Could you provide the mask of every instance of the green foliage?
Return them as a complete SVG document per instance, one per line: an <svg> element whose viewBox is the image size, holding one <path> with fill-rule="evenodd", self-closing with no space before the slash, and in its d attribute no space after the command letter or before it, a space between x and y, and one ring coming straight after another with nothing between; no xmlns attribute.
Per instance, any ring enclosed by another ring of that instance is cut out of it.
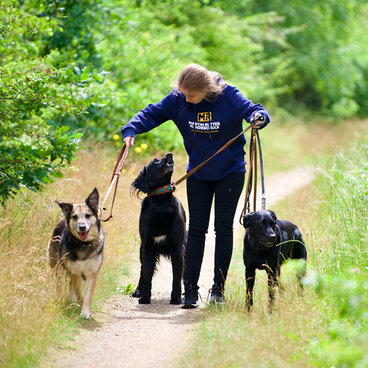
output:
<svg viewBox="0 0 368 368"><path fill-rule="evenodd" d="M90 121L86 120L83 123L88 131L106 137L119 133L121 125L127 122L138 111L149 103L157 102L170 91L173 78L183 66L194 58L203 61L202 53L186 27L180 30L170 25L165 25L159 22L154 16L153 10L142 5L137 6L135 1L105 1L104 16L108 26L102 32L103 36L96 46L98 51L103 57L103 68L110 71L105 84L98 90L101 106L88 109L94 126L90 127ZM170 149L177 145L179 137L173 124L168 123L144 138L152 149L165 148Z"/></svg>
<svg viewBox="0 0 368 368"><path fill-rule="evenodd" d="M363 140L354 146L350 152L338 155L327 165L332 168L326 171L326 177L322 180L320 185L328 199L321 210L322 217L325 218L328 227L329 241L330 246L326 248L325 252L330 252L326 257L331 260L326 266L325 271L332 272L343 271L350 267L368 270L368 251L366 246L368 239L367 227L368 219L368 213L366 204L368 199L368 146Z"/></svg>
<svg viewBox="0 0 368 368"><path fill-rule="evenodd" d="M58 24L54 21L48 22L48 18L40 19L34 15L26 12L24 8L17 8L17 2L8 0L1 3L0 14L3 24L0 33L3 42L0 47L1 60L0 67L0 121L0 203L2 203L24 186L32 190L40 190L43 184L49 182L52 178L61 176L60 169L65 167L65 162L70 163L77 149L77 145L81 137L81 132L68 132L68 128L57 122L65 116L81 114L91 103L88 93L89 86L103 81L103 77L94 70L87 68L81 70L75 66L57 68L53 66L51 53L48 57L40 57L43 36L50 33L52 28Z"/></svg>
<svg viewBox="0 0 368 368"><path fill-rule="evenodd" d="M359 111L367 113L367 105L362 97L367 96L368 90L365 80L367 75L368 59L368 27L366 22L368 9L366 2L359 0L345 0L337 2L333 0L322 1L314 0L306 2L295 0L289 2L287 7L282 0L250 1L248 6L252 12L276 11L285 20L281 24L282 30L286 31L294 29L294 32L288 32L286 40L290 47L287 48L289 56L292 60L292 71L283 82L289 85L292 93L292 98L298 100L312 108L337 117L344 118L356 115ZM266 49L266 55L277 55L285 48L271 43Z"/></svg>
<svg viewBox="0 0 368 368"><path fill-rule="evenodd" d="M56 151L58 155L51 165L49 156L39 153L37 166L32 159L29 164L37 173L28 175L35 179L22 182L24 171L15 169L12 175L8 170L10 163L1 167L1 176L12 182L0 191L4 199L23 185L36 189L41 188L37 183L47 182L62 166L64 160L70 160L77 148L75 131L81 132L98 140L110 140L134 114L149 103L157 102L170 91L174 79L185 64L197 62L221 73L226 80L240 88L248 98L261 103L274 113L298 102L324 114L345 118L368 113L368 87L366 82L368 75L368 32L367 25L368 5L363 0L324 1L313 0L308 2L293 0L286 7L281 0L264 1L182 0L79 0L41 0L3 0L0 4L0 85L1 121L3 125L2 142L18 141L9 145L28 153L17 158L26 169L29 152L20 137L35 141L41 132L49 152ZM138 145L144 140L152 150L162 149L169 150L182 146L181 138L174 124L169 122L137 139ZM51 135L53 130L70 142L53 149ZM68 133L62 126L70 127Z"/></svg>
<svg viewBox="0 0 368 368"><path fill-rule="evenodd" d="M130 283L126 284L128 285L122 285L117 288L117 291L122 294L125 295L131 295L135 290L137 285Z"/></svg>
<svg viewBox="0 0 368 368"><path fill-rule="evenodd" d="M352 272L340 274L336 276L329 276L323 275L319 276L315 285L319 298L332 306L337 312L336 316L328 322L327 331L327 336L323 337L315 337L310 343L311 360L314 367L320 367L332 366L339 367L364 367L368 365L367 343L368 317L367 313L368 303L368 277L366 272L359 274L353 268Z"/></svg>
<svg viewBox="0 0 368 368"><path fill-rule="evenodd" d="M262 56L264 42L284 43L284 36L282 32L268 32L273 24L281 20L275 13L269 14L265 17L250 15L242 19L236 15L227 14L218 7L199 1L131 1L104 1L104 21L108 26L100 31L103 36L96 46L98 51L102 56L104 69L110 71L106 85L100 95L103 100L99 109L89 110L93 126L92 130L99 135L111 136L140 109L153 102L157 102L169 92L174 80L184 65L192 62L203 63L210 69L219 71L224 77L255 98L274 100L277 95L286 92L287 88L281 81L289 71L289 60L283 55L265 60ZM138 142L144 138L152 149L171 149L181 144L181 139L174 124L168 123L142 137L138 137ZM91 129L90 120L81 122L87 129Z"/></svg>
<svg viewBox="0 0 368 368"><path fill-rule="evenodd" d="M33 6L35 5L33 0L28 0L26 3L27 9L32 13L32 9L36 9L37 16L46 19L53 19L57 21L57 27L47 34L43 34L42 41L43 48L41 52L44 56L54 52L53 64L58 67L69 66L73 60L79 67L89 66L100 67L100 61L101 57L96 51L96 43L95 36L96 30L100 25L99 21L103 8L101 2L94 0L81 0L77 1L69 0L63 0L53 1L45 0L41 1L38 8Z"/></svg>

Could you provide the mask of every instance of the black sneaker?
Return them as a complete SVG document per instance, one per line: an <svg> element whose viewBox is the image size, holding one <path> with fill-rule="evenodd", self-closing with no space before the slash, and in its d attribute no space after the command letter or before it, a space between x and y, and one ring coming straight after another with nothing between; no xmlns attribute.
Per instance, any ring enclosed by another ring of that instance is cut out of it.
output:
<svg viewBox="0 0 368 368"><path fill-rule="evenodd" d="M210 300L209 304L225 304L225 299L223 293L223 288L215 284L214 284L210 290L208 291L211 293Z"/></svg>
<svg viewBox="0 0 368 368"><path fill-rule="evenodd" d="M188 309L195 308L199 306L198 299L198 291L199 287L190 285L190 286L186 288L184 295L184 301L181 307L183 309Z"/></svg>

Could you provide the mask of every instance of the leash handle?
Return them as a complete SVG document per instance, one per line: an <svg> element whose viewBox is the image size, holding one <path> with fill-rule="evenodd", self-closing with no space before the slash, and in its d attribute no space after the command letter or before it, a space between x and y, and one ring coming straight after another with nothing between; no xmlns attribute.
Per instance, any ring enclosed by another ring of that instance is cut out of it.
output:
<svg viewBox="0 0 368 368"><path fill-rule="evenodd" d="M262 210L265 210L266 208L266 200L265 191L264 174L263 157L262 155L261 142L258 129L256 131L257 139L259 151L259 155L261 174L262 193L262 198L261 202L262 206Z"/></svg>
<svg viewBox="0 0 368 368"><path fill-rule="evenodd" d="M251 191L252 187L253 167L253 160L255 148L255 136L254 129L255 131L254 127L252 130L250 142L249 155L249 164L248 177L246 189L245 194L245 198L244 205L239 221L242 226L243 224L243 219L247 212L250 212L250 203L249 198Z"/></svg>
<svg viewBox="0 0 368 368"><path fill-rule="evenodd" d="M119 155L116 163L114 169L111 179L109 187L102 203L100 207L99 208L98 218L105 222L109 221L112 217L112 213L116 195L120 174L122 170L128 155L128 146L124 145ZM113 199L112 198L111 208L109 216L105 219L101 219L102 215L102 211L105 210L104 206L106 201L109 196L112 189L115 184Z"/></svg>
<svg viewBox="0 0 368 368"><path fill-rule="evenodd" d="M245 195L245 200L244 205L239 221L242 226L243 224L243 220L246 213L250 212L250 200L249 200L252 189L252 181L254 181L254 188L253 211L256 212L256 205L257 175L257 146L258 144L259 157L261 173L262 191L262 195L261 204L263 210L267 209L266 208L266 201L264 179L264 174L263 159L260 139L258 130L253 127L251 137L249 155L250 155L249 162L250 165L249 169L247 185ZM253 177L253 169L254 171L254 180Z"/></svg>

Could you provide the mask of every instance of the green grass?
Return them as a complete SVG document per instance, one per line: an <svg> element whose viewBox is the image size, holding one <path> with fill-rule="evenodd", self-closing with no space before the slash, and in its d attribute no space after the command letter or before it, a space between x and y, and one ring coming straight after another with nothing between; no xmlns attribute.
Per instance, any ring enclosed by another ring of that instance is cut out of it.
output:
<svg viewBox="0 0 368 368"><path fill-rule="evenodd" d="M367 141L368 135L364 134L349 151L338 155L327 161L324 175L320 176L316 184L320 190L325 201L319 204L320 214L324 220L324 228L320 222L319 232L326 235L328 245L320 248L321 257L326 261L319 266L320 274L310 280L321 301L329 300L337 313L336 317L329 322L326 336L315 341L315 345L311 356L316 366L321 367L329 366L344 367L363 367L368 365L368 292L368 251L367 247L368 239L368 211L367 207L368 197L368 146Z"/></svg>

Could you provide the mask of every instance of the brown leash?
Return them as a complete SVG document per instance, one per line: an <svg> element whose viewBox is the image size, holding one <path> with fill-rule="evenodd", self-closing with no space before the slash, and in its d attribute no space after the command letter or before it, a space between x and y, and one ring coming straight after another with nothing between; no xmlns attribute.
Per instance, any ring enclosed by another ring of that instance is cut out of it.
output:
<svg viewBox="0 0 368 368"><path fill-rule="evenodd" d="M99 211L98 218L105 222L109 221L112 217L112 213L116 195L117 188L119 180L120 174L122 170L128 154L128 149L125 143L120 153L116 163L110 183L110 184L104 199L100 207L99 206ZM107 210L104 207L105 203L114 185L115 185L113 199L112 198L111 208L109 216L105 219L101 219L102 213L103 210Z"/></svg>
<svg viewBox="0 0 368 368"><path fill-rule="evenodd" d="M181 178L171 185L175 187L192 175L197 171L205 164L214 157L229 146L230 145L238 138L242 135L247 131L252 128L252 125L250 125L240 133L229 141L222 147L217 151L210 157L200 164L194 168Z"/></svg>
<svg viewBox="0 0 368 368"><path fill-rule="evenodd" d="M117 188L118 183L121 171L126 160L128 153L128 149L125 144L121 151L115 166L108 190L102 203L99 209L99 219L101 219L102 211L105 210L104 205L111 191L114 184L115 184L114 194L111 206L110 214L106 219L102 219L103 222L107 222L112 218L112 214ZM153 196L175 191L177 185L178 185L192 175L197 171L204 165L213 158L233 143L233 142L250 129L252 128L251 124L236 136L229 141L211 156L186 174L175 182L167 186L158 188L153 191L149 193L149 196ZM249 181L248 179L247 190L248 194ZM252 131L252 137L253 133L256 129L253 128ZM252 168L252 162L251 165Z"/></svg>
<svg viewBox="0 0 368 368"><path fill-rule="evenodd" d="M265 210L266 206L266 201L264 183L264 177L263 162L261 146L258 130L253 127L252 131L250 143L250 153L248 177L245 195L245 201L243 209L240 217L239 221L243 226L243 219L247 212L250 212L250 196L252 188L252 180L254 177L254 184L253 211L256 212L257 186L257 176L258 172L257 167L257 146L258 144L259 158L261 169L262 195L262 210ZM254 169L254 175L252 174Z"/></svg>

